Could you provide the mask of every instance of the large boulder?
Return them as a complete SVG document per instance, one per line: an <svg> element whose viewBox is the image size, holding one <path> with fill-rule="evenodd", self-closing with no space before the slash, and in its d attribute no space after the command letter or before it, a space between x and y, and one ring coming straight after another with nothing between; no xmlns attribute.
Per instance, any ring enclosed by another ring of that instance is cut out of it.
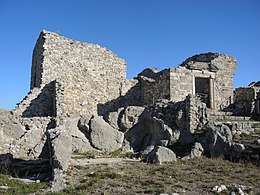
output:
<svg viewBox="0 0 260 195"><path fill-rule="evenodd" d="M89 131L88 122L85 116L84 117L78 118L79 117L72 119L68 119L65 124L66 130L68 130L70 133L72 141L72 151L75 152L73 151L83 152L96 151L96 149L92 147L87 136L89 136ZM90 120L90 117L89 118Z"/></svg>
<svg viewBox="0 0 260 195"><path fill-rule="evenodd" d="M144 154L144 161L150 163L161 163L159 164L166 162L172 162L177 161L176 156L176 154L171 150L165 147L161 146L148 146L148 148L144 151L143 156Z"/></svg>
<svg viewBox="0 0 260 195"><path fill-rule="evenodd" d="M171 129L171 128L164 124L163 120L154 117L152 118L143 120L134 126L125 133L125 138L124 149L125 151L129 150L135 152L139 152L145 149L148 145L153 145L158 146L156 145L166 146L170 145L173 141L173 133Z"/></svg>
<svg viewBox="0 0 260 195"><path fill-rule="evenodd" d="M118 121L119 121L119 127L121 131L125 132L136 124L140 121L141 121L141 116L145 109L144 107L136 106L130 106L126 108L120 113Z"/></svg>
<svg viewBox="0 0 260 195"><path fill-rule="evenodd" d="M223 155L225 156L229 156L231 151L232 143L232 133L228 126L224 125L225 124L215 125L214 123L208 122L210 123L207 123L205 127L204 127L206 131L205 135L201 143L202 143L203 147L204 148L206 152L208 152L210 156L215 157Z"/></svg>
<svg viewBox="0 0 260 195"><path fill-rule="evenodd" d="M65 127L61 126L60 126L53 129L51 129L48 131L51 148L52 159L53 163L53 169L57 169L65 171L68 169L69 162L71 158L72 148L72 141L71 136L69 131L65 130Z"/></svg>
<svg viewBox="0 0 260 195"><path fill-rule="evenodd" d="M246 150L245 146L243 145L245 144L236 143L235 142L232 146L231 156L230 156L233 162L234 161L239 161L243 154Z"/></svg>
<svg viewBox="0 0 260 195"><path fill-rule="evenodd" d="M107 123L106 123L102 117L98 116L94 116L90 121L90 141L91 143L96 149L108 152L111 152L116 150L120 148L122 145L124 138L124 134L116 129L115 129Z"/></svg>
<svg viewBox="0 0 260 195"><path fill-rule="evenodd" d="M199 142L195 142L191 148L191 150L190 154L187 155L181 158L181 160L187 160L200 157L203 154L204 150L202 146Z"/></svg>

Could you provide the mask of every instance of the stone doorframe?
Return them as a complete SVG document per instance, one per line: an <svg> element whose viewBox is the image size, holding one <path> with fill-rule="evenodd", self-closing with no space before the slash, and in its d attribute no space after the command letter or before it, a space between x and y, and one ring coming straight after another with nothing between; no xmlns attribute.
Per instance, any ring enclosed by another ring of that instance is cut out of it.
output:
<svg viewBox="0 0 260 195"><path fill-rule="evenodd" d="M192 91L193 95L196 95L196 91L195 87L196 83L194 82L196 82L196 78L205 78L209 79L209 85L210 91L209 89L210 103L210 107L211 109L215 109L215 97L214 93L215 85L214 79L215 81L215 73L214 73L207 71L192 70L192 78L193 76L192 82L193 80L192 87Z"/></svg>

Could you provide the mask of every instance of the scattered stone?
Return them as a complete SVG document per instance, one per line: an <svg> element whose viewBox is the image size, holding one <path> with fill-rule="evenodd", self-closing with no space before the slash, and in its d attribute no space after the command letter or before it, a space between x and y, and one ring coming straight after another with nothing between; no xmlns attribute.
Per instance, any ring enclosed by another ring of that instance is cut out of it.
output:
<svg viewBox="0 0 260 195"><path fill-rule="evenodd" d="M191 150L191 158L195 158L200 157L203 153L204 150L201 144L197 142L193 145L193 146Z"/></svg>
<svg viewBox="0 0 260 195"><path fill-rule="evenodd" d="M217 186L213 187L212 191L215 192L220 193L225 190L227 190L227 187L224 185L219 185L221 186Z"/></svg>
<svg viewBox="0 0 260 195"><path fill-rule="evenodd" d="M172 162L177 161L176 156L176 154L171 150L165 147L161 146L155 146L154 149L149 152L148 152L151 148L147 149L147 155L146 153L144 161L146 162L153 163L161 163L159 164L166 162Z"/></svg>
<svg viewBox="0 0 260 195"><path fill-rule="evenodd" d="M5 191L11 188L12 187L6 186L0 186L0 191L3 191L1 190Z"/></svg>

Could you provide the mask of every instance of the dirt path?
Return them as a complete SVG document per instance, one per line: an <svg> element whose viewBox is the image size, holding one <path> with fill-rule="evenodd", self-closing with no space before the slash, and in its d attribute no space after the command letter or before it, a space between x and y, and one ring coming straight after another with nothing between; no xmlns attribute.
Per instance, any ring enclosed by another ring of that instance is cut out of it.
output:
<svg viewBox="0 0 260 195"><path fill-rule="evenodd" d="M137 159L123 158L97 158L93 159L71 159L70 164L73 165L83 166L93 164L111 164L126 163L137 162L141 161Z"/></svg>

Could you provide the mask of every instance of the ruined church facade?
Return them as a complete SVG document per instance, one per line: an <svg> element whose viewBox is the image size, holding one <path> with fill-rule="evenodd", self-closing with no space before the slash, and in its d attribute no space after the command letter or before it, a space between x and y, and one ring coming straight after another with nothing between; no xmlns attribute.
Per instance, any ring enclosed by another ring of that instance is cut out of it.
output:
<svg viewBox="0 0 260 195"><path fill-rule="evenodd" d="M181 101L185 99L187 95L192 94L199 96L209 109L221 110L227 107L233 103L233 78L236 68L236 59L225 54L211 53L200 54L191 57L186 60L177 68L170 68L160 71L152 69L147 69L140 73L136 78L129 80L126 79L126 62L107 49L98 45L79 42L64 37L55 33L46 31L42 31L38 39L34 49L32 62L30 92L18 105L15 112L25 117L42 116L59 116L72 117L94 112L105 113L98 108L109 109L113 109L113 107L123 107L127 105L139 105L143 106L150 105L160 99L166 99L174 101Z"/></svg>

